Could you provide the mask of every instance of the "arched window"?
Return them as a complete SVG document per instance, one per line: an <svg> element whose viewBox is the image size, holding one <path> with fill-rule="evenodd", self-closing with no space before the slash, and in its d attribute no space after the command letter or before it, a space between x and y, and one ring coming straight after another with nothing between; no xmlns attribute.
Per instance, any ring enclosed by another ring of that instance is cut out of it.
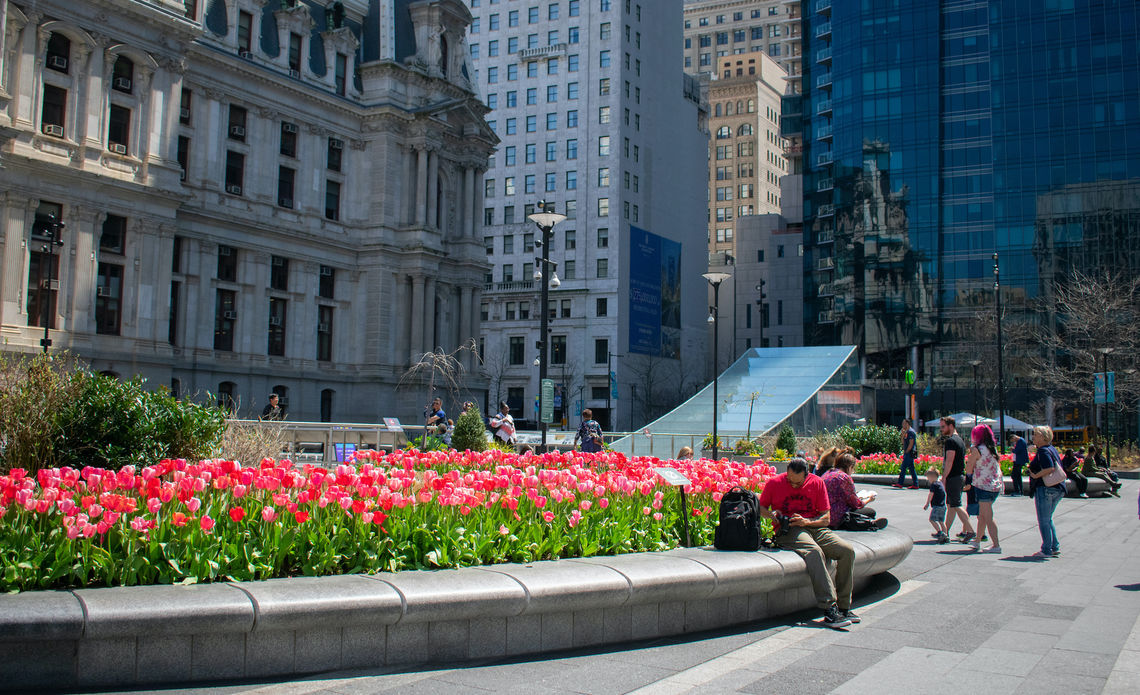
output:
<svg viewBox="0 0 1140 695"><path fill-rule="evenodd" d="M333 389L325 389L321 391L320 400L320 422L332 422L332 413L334 393Z"/></svg>
<svg viewBox="0 0 1140 695"><path fill-rule="evenodd" d="M744 113L744 104L743 100L739 100L741 101L737 101L736 107L737 113Z"/></svg>
<svg viewBox="0 0 1140 695"><path fill-rule="evenodd" d="M755 113L755 100L750 98L747 102L747 113Z"/></svg>
<svg viewBox="0 0 1140 695"><path fill-rule="evenodd" d="M170 393L171 397L178 401L181 397L181 380L177 378L172 378L170 382Z"/></svg>
<svg viewBox="0 0 1140 695"><path fill-rule="evenodd" d="M725 103L725 115L730 116L734 114L733 107L733 102L730 101Z"/></svg>
<svg viewBox="0 0 1140 695"><path fill-rule="evenodd" d="M730 138L732 133L730 126L725 125L718 129L716 135L717 139L721 139Z"/></svg>
<svg viewBox="0 0 1140 695"><path fill-rule="evenodd" d="M715 106L715 116L718 117L722 116L722 106L719 102Z"/></svg>
<svg viewBox="0 0 1140 695"><path fill-rule="evenodd" d="M69 38L62 34L54 31L49 37L47 45L46 66L50 69L65 73L69 73L69 69L71 46L71 42Z"/></svg>
<svg viewBox="0 0 1140 695"><path fill-rule="evenodd" d="M272 393L277 394L279 401L279 406L284 409L288 404L288 387L281 385L275 385L272 389Z"/></svg>
<svg viewBox="0 0 1140 695"><path fill-rule="evenodd" d="M751 124L744 123L740 126L737 134L741 136L749 135L753 135L753 128Z"/></svg>
<svg viewBox="0 0 1140 695"><path fill-rule="evenodd" d="M113 67L112 76L112 88L120 92L128 94L132 94L134 68L134 64L130 59L125 56L120 55L116 60Z"/></svg>
<svg viewBox="0 0 1140 695"><path fill-rule="evenodd" d="M446 36L442 35L440 37L440 57L439 68L445 77L448 77L447 73L448 71L448 54L449 50L448 43Z"/></svg>
<svg viewBox="0 0 1140 695"><path fill-rule="evenodd" d="M235 393L237 385L233 382L225 381L218 384L217 406L225 411L230 417L234 414L236 407Z"/></svg>

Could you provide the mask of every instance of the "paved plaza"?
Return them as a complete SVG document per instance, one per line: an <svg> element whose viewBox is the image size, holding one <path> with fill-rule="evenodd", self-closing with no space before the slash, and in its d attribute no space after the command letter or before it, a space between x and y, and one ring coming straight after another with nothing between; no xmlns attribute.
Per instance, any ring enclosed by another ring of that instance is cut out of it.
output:
<svg viewBox="0 0 1140 695"><path fill-rule="evenodd" d="M896 528L909 532L917 542L909 559L855 600L863 621L844 633L819 627L812 612L727 630L620 646L410 671L379 670L322 674L299 680L239 684L159 691L169 694L185 692L304 695L311 693L662 693L788 693L793 695L892 693L1135 693L1140 691L1140 527L1137 517L1137 481L1127 481L1119 499L1065 499L1056 516L1063 557L1041 561L1030 556L1040 547L1032 499L1004 497L995 504L995 515L1002 533L1003 555L976 555L963 545L935 545L922 506L927 492L881 488L875 506Z"/></svg>

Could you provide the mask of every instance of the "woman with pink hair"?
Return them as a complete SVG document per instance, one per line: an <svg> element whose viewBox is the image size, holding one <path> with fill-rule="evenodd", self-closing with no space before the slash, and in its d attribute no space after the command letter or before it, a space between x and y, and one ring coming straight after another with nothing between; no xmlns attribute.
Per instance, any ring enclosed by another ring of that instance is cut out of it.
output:
<svg viewBox="0 0 1140 695"><path fill-rule="evenodd" d="M989 425L976 425L971 432L972 445L966 459L965 472L974 490L979 507L978 518L979 533L987 534L993 544L983 552L990 553L1001 553L996 523L993 519L993 502L1004 492L1004 481L992 431ZM980 542L975 539L971 544L974 550L980 550Z"/></svg>

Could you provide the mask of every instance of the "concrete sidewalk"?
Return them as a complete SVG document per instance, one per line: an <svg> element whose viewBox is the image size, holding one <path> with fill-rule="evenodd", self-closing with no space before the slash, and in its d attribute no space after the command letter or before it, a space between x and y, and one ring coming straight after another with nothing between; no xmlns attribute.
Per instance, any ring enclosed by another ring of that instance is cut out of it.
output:
<svg viewBox="0 0 1140 695"><path fill-rule="evenodd" d="M342 672L286 682L223 685L191 690L164 690L168 695L180 692L283 694L334 693L690 693L895 693L1140 693L1140 523L1137 519L1137 482L1127 481L1119 499L1064 499L1055 515L1063 556L1043 561L1030 557L1040 544L1032 499L1003 497L994 506L1003 549L1002 555L976 555L962 544L934 545L923 506L927 492L876 487L880 497L873 505L895 528L909 532L917 541L910 558L855 601L863 622L842 633L817 626L815 612L733 630L612 648L558 653L550 656L408 672Z"/></svg>

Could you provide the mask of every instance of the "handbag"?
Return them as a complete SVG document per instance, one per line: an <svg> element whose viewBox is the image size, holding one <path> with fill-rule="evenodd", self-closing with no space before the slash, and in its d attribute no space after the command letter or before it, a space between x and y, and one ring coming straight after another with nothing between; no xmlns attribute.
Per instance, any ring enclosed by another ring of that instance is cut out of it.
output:
<svg viewBox="0 0 1140 695"><path fill-rule="evenodd" d="M1067 475L1055 451L1051 447L1045 450L1048 457L1053 465L1051 472L1046 475L1042 478L1042 482L1047 486L1052 487L1062 483L1067 479Z"/></svg>

